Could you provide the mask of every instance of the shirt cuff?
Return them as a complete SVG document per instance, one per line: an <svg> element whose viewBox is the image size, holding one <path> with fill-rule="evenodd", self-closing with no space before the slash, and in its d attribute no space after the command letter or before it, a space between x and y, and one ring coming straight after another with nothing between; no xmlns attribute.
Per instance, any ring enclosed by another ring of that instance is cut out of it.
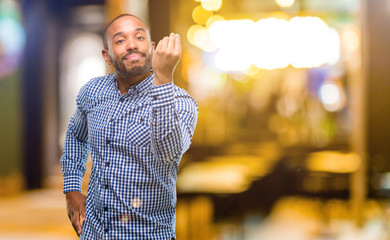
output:
<svg viewBox="0 0 390 240"><path fill-rule="evenodd" d="M71 192L72 191L76 191L81 192L82 182L82 177L75 175L67 175L69 176L64 176L64 182L63 189L63 193Z"/></svg>
<svg viewBox="0 0 390 240"><path fill-rule="evenodd" d="M174 86L173 82L172 82L159 86L155 86L151 91L152 105L153 109L155 109L167 106L174 104Z"/></svg>

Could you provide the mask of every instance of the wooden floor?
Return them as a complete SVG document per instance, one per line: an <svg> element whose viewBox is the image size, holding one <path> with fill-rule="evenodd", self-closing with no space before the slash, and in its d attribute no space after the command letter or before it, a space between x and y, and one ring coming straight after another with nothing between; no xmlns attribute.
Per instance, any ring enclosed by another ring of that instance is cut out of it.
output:
<svg viewBox="0 0 390 240"><path fill-rule="evenodd" d="M23 240L21 239L33 240L37 239L44 240L67 240L78 239L72 228L67 216L66 210L65 199L60 189L44 189L42 190L37 190L0 198L0 239L5 240Z"/></svg>

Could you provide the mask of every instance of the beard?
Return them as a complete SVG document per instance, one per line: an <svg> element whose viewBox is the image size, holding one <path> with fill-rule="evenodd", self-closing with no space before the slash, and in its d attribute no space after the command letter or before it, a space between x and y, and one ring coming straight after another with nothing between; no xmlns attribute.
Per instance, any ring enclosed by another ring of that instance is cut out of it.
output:
<svg viewBox="0 0 390 240"><path fill-rule="evenodd" d="M131 50L133 51L130 51L124 56L120 59L117 57L112 57L110 53L109 55L110 59L117 74L122 77L131 77L144 75L146 73L151 70L152 60L152 55L150 50L148 54L135 50ZM145 58L145 61L143 65L138 65L131 67L127 68L124 62L127 56L134 53L138 54Z"/></svg>

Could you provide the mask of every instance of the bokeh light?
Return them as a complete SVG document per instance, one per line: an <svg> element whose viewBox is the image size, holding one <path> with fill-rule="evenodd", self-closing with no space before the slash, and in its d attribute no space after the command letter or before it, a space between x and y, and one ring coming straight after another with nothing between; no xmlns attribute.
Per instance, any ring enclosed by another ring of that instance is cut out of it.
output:
<svg viewBox="0 0 390 240"><path fill-rule="evenodd" d="M15 2L17 1L10 0L6 1L0 1L0 77L7 75L14 72L19 68L21 61L26 41L26 37L25 32L20 22L20 6Z"/></svg>
<svg viewBox="0 0 390 240"><path fill-rule="evenodd" d="M213 15L207 20L206 25L207 26L205 27L210 28L211 24L212 24L217 21L222 21L226 19L223 16L219 15Z"/></svg>
<svg viewBox="0 0 390 240"><path fill-rule="evenodd" d="M229 20L223 20L223 17L217 16L215 17L211 16L207 22L206 26L200 25L193 25L188 29L187 36L190 43L207 52L211 52L216 51L215 58L215 65L222 71L231 72L244 71L253 65L261 69L272 70L281 68L285 68L291 65L295 68L314 68L325 64L334 65L340 60L340 38L338 32L334 29L328 27L326 23L317 17L294 17L288 21L284 19L280 19L273 17L259 20L255 24L251 19Z"/></svg>
<svg viewBox="0 0 390 240"><path fill-rule="evenodd" d="M359 37L355 30L351 29L347 29L343 31L341 35L342 42L344 47L347 51L352 52L356 51L359 47L360 43Z"/></svg>
<svg viewBox="0 0 390 240"><path fill-rule="evenodd" d="M299 68L303 68L318 67L327 62L328 58L330 52L334 51L334 46L329 44L330 36L330 32L328 26L320 18L314 17L293 17L289 22L289 37L291 45L290 50L291 58L291 62L292 66Z"/></svg>
<svg viewBox="0 0 390 240"><path fill-rule="evenodd" d="M342 88L335 83L330 81L325 81L320 87L319 91L320 99L323 104L325 109L328 111L332 112L340 110L345 104L345 97Z"/></svg>
<svg viewBox="0 0 390 240"><path fill-rule="evenodd" d="M0 40L2 47L2 53L7 56L13 56L21 54L23 50L25 43L25 34L23 29L21 25L17 20L10 18L1 18L0 21Z"/></svg>
<svg viewBox="0 0 390 240"><path fill-rule="evenodd" d="M192 17L195 23L203 25L205 25L208 19L212 16L212 12L209 11L204 9L202 6L198 6L193 10L192 15Z"/></svg>
<svg viewBox="0 0 390 240"><path fill-rule="evenodd" d="M326 172L337 173L350 173L355 171L359 168L361 164L361 160L357 154L353 152L344 153L333 151L319 151L321 152L316 152L309 155L309 156L306 160L306 165L309 170L314 171Z"/></svg>
<svg viewBox="0 0 390 240"><path fill-rule="evenodd" d="M260 20L256 24L254 29L253 46L253 64L259 68L271 70L274 69L287 67L289 64L289 60L288 56L289 48L288 42L286 40L288 37L288 21L283 19L269 18Z"/></svg>
<svg viewBox="0 0 390 240"><path fill-rule="evenodd" d="M223 0L202 0L201 3L202 7L207 10L210 11L218 11L221 7L223 2L221 1Z"/></svg>
<svg viewBox="0 0 390 240"><path fill-rule="evenodd" d="M290 7L294 4L295 0L275 0L276 3L281 7Z"/></svg>
<svg viewBox="0 0 390 240"><path fill-rule="evenodd" d="M187 39L192 45L196 45L195 42L195 36L198 31L200 31L205 28L205 27L201 25L196 24L191 26L190 26L187 31Z"/></svg>
<svg viewBox="0 0 390 240"><path fill-rule="evenodd" d="M218 68L224 71L243 71L247 69L251 66L252 62L251 52L253 51L253 40L251 34L253 30L254 22L251 20L244 19L242 20L218 21L213 23L210 27L210 39L213 44L219 47L219 49L215 57L215 63Z"/></svg>

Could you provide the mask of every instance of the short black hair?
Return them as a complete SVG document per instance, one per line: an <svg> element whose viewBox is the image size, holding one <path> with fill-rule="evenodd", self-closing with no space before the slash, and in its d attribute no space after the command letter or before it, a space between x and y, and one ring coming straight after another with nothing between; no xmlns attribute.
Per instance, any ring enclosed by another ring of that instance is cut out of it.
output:
<svg viewBox="0 0 390 240"><path fill-rule="evenodd" d="M107 31L110 26L118 19L120 18L129 16L130 17L134 17L138 19L146 25L149 30L149 28L145 22L143 20L136 16L132 14L125 13L118 16L109 22L105 28L103 35L103 43L104 49L108 50L108 46Z"/></svg>

